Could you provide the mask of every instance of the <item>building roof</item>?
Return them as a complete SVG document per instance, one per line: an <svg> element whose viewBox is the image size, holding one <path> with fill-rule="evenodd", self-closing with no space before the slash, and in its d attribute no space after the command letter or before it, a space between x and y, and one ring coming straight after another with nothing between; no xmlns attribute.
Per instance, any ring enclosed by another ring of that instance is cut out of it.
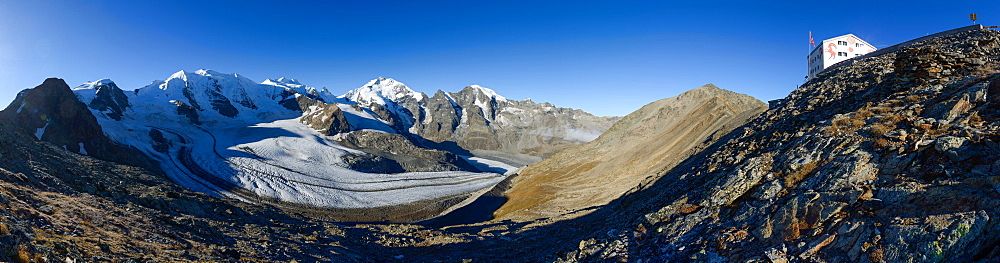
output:
<svg viewBox="0 0 1000 263"><path fill-rule="evenodd" d="M822 43L836 39L844 37L848 37L852 36L862 43L863 43L876 49L877 50L874 45L872 45L861 38L856 36L857 35L849 34L839 36L830 38L820 41L820 44L815 47L809 54L811 55L817 51L822 49L824 45Z"/></svg>

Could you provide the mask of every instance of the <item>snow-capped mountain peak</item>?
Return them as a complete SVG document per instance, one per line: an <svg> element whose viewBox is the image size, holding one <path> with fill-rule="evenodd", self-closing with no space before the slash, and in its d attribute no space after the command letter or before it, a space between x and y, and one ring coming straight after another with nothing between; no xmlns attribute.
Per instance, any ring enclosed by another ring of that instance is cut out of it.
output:
<svg viewBox="0 0 1000 263"><path fill-rule="evenodd" d="M301 85L301 83L296 79L282 77L278 79L275 81L281 83L292 84Z"/></svg>
<svg viewBox="0 0 1000 263"><path fill-rule="evenodd" d="M266 79L261 83L270 85L281 86L281 84L292 86L305 86L302 84L296 79L284 77L279 77L281 78L273 79L269 79L271 78Z"/></svg>
<svg viewBox="0 0 1000 263"><path fill-rule="evenodd" d="M498 101L506 101L508 100L504 97L495 92L494 90L477 85L470 85L468 87L478 91L490 98L492 98Z"/></svg>
<svg viewBox="0 0 1000 263"><path fill-rule="evenodd" d="M374 104L385 105L388 101L397 102L406 98L412 98L417 101L423 100L424 95L411 89L402 83L390 78L379 77L370 81L362 87L349 91L340 97L362 105L370 105Z"/></svg>
<svg viewBox="0 0 1000 263"><path fill-rule="evenodd" d="M180 79L186 81L188 73L184 70L180 70L180 71L174 73L167 78L167 82L168 81L172 79Z"/></svg>
<svg viewBox="0 0 1000 263"><path fill-rule="evenodd" d="M196 74L204 76L211 76L230 75L236 77L238 77L238 75L234 73L233 74L229 74L223 73L217 71L206 69L200 69L194 72L194 74Z"/></svg>
<svg viewBox="0 0 1000 263"><path fill-rule="evenodd" d="M87 103L93 100L96 96L97 90L103 87L107 87L114 83L111 79L101 79L94 81L90 82L86 82L72 89L80 101Z"/></svg>
<svg viewBox="0 0 1000 263"><path fill-rule="evenodd" d="M73 91L82 90L95 90L99 88L100 87L107 86L110 84L114 83L112 80L108 79L101 79L94 81L90 82L86 82L74 88L72 88Z"/></svg>
<svg viewBox="0 0 1000 263"><path fill-rule="evenodd" d="M301 94L305 94L320 98L325 102L338 102L335 97L328 89L324 88L320 89L302 84L296 79L283 77L276 79L266 79L259 84L270 86L274 86L292 90Z"/></svg>

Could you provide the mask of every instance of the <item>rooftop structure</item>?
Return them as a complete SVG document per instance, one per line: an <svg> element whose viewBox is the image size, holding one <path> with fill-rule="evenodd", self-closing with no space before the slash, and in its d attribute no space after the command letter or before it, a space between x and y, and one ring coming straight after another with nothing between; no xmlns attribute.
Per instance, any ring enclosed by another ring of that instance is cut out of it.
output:
<svg viewBox="0 0 1000 263"><path fill-rule="evenodd" d="M841 62L873 52L877 49L872 45L852 34L844 35L824 40L808 55L808 77L812 78L825 69L831 66Z"/></svg>

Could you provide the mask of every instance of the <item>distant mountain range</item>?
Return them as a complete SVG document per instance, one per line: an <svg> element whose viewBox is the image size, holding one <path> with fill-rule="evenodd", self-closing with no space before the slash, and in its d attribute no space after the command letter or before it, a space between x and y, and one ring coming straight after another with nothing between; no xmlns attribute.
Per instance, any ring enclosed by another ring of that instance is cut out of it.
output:
<svg viewBox="0 0 1000 263"><path fill-rule="evenodd" d="M238 75L200 69L194 72L180 71L139 89L125 91L108 79L84 83L70 91L62 80L51 79L41 86L21 92L4 114L22 120L21 126L32 130L38 138L56 143L78 153L159 169L175 181L194 190L256 202L263 202L320 213L345 221L413 221L431 218L464 205L505 178L505 174L519 166L535 162L562 149L594 139L616 121L617 117L597 117L579 110L557 108L550 104L509 100L489 89L474 85L455 93L439 91L430 97L392 79L379 78L337 97L325 89L316 89L289 78L269 79L259 83ZM60 126L87 130L64 131ZM54 99L63 104L45 103Z"/></svg>

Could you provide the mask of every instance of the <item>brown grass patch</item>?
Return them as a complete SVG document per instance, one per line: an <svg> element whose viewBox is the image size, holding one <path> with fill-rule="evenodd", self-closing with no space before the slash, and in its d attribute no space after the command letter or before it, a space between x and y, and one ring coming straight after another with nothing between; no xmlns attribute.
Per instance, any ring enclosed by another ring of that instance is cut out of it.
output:
<svg viewBox="0 0 1000 263"><path fill-rule="evenodd" d="M691 213L698 210L701 207L698 205L694 205L685 203L681 206L679 211L682 213L687 214Z"/></svg>
<svg viewBox="0 0 1000 263"><path fill-rule="evenodd" d="M869 255L869 260L872 262L877 262L875 263L881 262L885 262L884 257L884 249L881 247L877 247L873 249L872 249Z"/></svg>
<svg viewBox="0 0 1000 263"><path fill-rule="evenodd" d="M21 245L16 248L15 262L26 263L30 263L31 261L31 253L29 252L27 247L23 245Z"/></svg>
<svg viewBox="0 0 1000 263"><path fill-rule="evenodd" d="M893 111L892 110L892 109L888 107L879 106L877 107L873 107L869 110L875 114L882 114Z"/></svg>
<svg viewBox="0 0 1000 263"><path fill-rule="evenodd" d="M852 116L836 119L832 123L832 127L839 131L849 133L853 133L859 129L864 126L866 117L861 117L864 115L852 115Z"/></svg>
<svg viewBox="0 0 1000 263"><path fill-rule="evenodd" d="M826 135L834 135L840 130L833 126L827 126L822 129L822 133Z"/></svg>
<svg viewBox="0 0 1000 263"><path fill-rule="evenodd" d="M854 118L863 119L869 118L875 114L876 113L872 111L875 109L879 109L877 108L873 108L872 110L865 108L859 110L853 114Z"/></svg>
<svg viewBox="0 0 1000 263"><path fill-rule="evenodd" d="M885 124L880 123L876 123L876 124L871 125L869 129L873 137L880 137L884 135L886 133L894 129L894 126L892 126Z"/></svg>
<svg viewBox="0 0 1000 263"><path fill-rule="evenodd" d="M968 124L976 127L981 126L985 123L981 116L979 116L978 112L973 112L968 119Z"/></svg>
<svg viewBox="0 0 1000 263"><path fill-rule="evenodd" d="M878 119L879 122L882 123L889 125L895 125L899 122L905 119L907 117L903 116L894 114L889 114L881 116Z"/></svg>
<svg viewBox="0 0 1000 263"><path fill-rule="evenodd" d="M876 147L879 148L887 148L891 146L891 144L887 139L883 138L880 138L873 141Z"/></svg>
<svg viewBox="0 0 1000 263"><path fill-rule="evenodd" d="M953 125L951 124L947 124L949 125L944 125L939 127L927 130L926 134L934 136L939 135L945 135L950 133L949 130Z"/></svg>
<svg viewBox="0 0 1000 263"><path fill-rule="evenodd" d="M798 170L792 173L791 173L784 177L784 185L788 188L795 188L795 186L807 176L813 172L813 171L818 165L816 161L814 161L804 165Z"/></svg>
<svg viewBox="0 0 1000 263"><path fill-rule="evenodd" d="M0 235L9 235L11 234L7 225L3 223L0 223Z"/></svg>
<svg viewBox="0 0 1000 263"><path fill-rule="evenodd" d="M910 95L906 97L903 100L909 103L916 103L922 101L922 97L918 95Z"/></svg>
<svg viewBox="0 0 1000 263"><path fill-rule="evenodd" d="M501 217L524 210L555 199L555 193L558 193L561 189L554 185L561 181L571 180L575 178L579 173L591 170L601 162L593 161L577 166L565 166L560 169L548 169L532 174L532 171L525 171L520 175L524 181L514 181L519 186L506 193L508 201L493 213L495 217Z"/></svg>

